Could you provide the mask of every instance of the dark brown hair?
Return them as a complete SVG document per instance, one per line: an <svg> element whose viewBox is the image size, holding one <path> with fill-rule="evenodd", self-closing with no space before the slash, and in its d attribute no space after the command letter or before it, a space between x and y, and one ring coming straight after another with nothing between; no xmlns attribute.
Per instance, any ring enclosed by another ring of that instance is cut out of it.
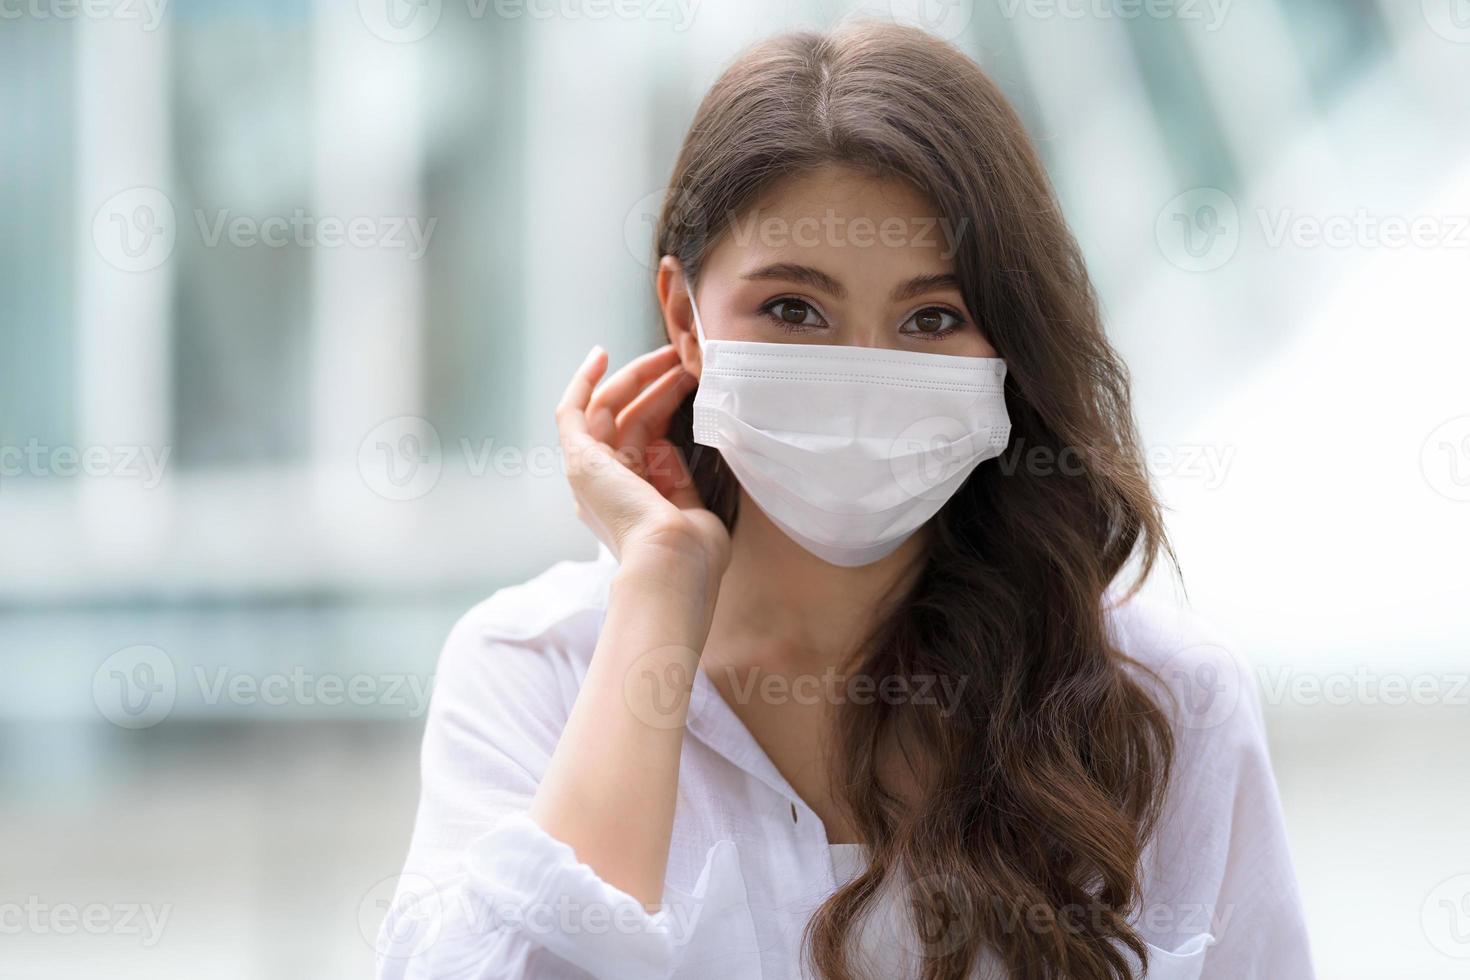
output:
<svg viewBox="0 0 1470 980"><path fill-rule="evenodd" d="M1126 919L1140 901L1138 861L1160 810L1174 746L1167 718L1109 634L1103 594L1132 558L1141 581L1168 547L1138 449L1125 369L1105 338L1092 284L1029 138L1001 91L959 50L919 30L864 21L828 34L801 32L774 37L745 52L717 81L700 105L675 167L656 236L656 254L677 256L691 278L729 224L777 180L835 163L910 182L928 196L950 228L966 229L952 247L964 302L1008 366L1006 397L1013 428L1008 454L979 467L931 521L923 568L852 662L860 673L878 679L924 675L965 679L957 704L845 704L839 709L832 785L872 856L867 870L830 896L807 925L805 954L818 976L834 980L854 975L847 939L890 876L905 883L924 954L924 980L967 977L987 950L1016 978L1128 978L1129 952L1146 962L1146 944ZM705 503L733 526L739 489L715 452L697 452L690 433L691 397L676 415L670 438L686 453ZM891 751L919 776L916 798L883 781L877 761ZM1070 469L1016 465L1037 450L1075 463Z"/></svg>

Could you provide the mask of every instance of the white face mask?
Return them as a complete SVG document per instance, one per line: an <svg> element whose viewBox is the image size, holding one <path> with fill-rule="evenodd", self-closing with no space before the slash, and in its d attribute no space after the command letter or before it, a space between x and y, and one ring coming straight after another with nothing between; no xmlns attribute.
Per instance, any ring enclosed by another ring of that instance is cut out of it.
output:
<svg viewBox="0 0 1470 980"><path fill-rule="evenodd" d="M886 557L937 512L981 462L999 456L1009 441L1010 423L1003 396L1006 363L1000 359L833 345L710 340L706 338L696 305L693 316L704 365L694 406L693 441L719 450L749 496L779 528L813 554L837 566L860 566Z"/></svg>

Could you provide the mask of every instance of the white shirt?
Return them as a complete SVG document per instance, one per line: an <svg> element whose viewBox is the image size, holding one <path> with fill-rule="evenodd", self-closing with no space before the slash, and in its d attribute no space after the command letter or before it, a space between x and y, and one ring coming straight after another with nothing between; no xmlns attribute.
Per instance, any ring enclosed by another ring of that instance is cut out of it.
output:
<svg viewBox="0 0 1470 980"><path fill-rule="evenodd" d="M529 582L498 591L457 622L442 650L422 750L422 795L405 868L378 939L380 978L543 980L595 977L605 980L792 980L807 976L801 963L801 931L815 908L864 861L857 845L830 845L820 819L794 792L702 670L697 674L680 764L677 804L662 909L650 916L637 900L607 883L525 815L576 697L603 621L614 558L604 547L596 561L558 563ZM1258 696L1244 663L1172 607L1136 598L1109 612L1112 634L1130 656L1159 673L1176 696L1176 761L1163 818L1140 867L1144 905L1131 921L1150 947L1148 980L1313 980L1304 922L1264 738ZM864 925L859 946L879 977L914 976L917 946L900 901L888 899Z"/></svg>

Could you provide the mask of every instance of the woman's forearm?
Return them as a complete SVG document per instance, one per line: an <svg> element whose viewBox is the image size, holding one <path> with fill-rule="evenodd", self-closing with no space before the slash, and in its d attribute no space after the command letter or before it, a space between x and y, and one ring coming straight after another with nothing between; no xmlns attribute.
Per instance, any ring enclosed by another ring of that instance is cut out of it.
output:
<svg viewBox="0 0 1470 980"><path fill-rule="evenodd" d="M665 559L643 559L626 557L611 583L606 618L587 674L529 813L546 832L568 844L602 879L636 898L651 912L660 906L675 809L680 752L692 684L712 613L702 570Z"/></svg>

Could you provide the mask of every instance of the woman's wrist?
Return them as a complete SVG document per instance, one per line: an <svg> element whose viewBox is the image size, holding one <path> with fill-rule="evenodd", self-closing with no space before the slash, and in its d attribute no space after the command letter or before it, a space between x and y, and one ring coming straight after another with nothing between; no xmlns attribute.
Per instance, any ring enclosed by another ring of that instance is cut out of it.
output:
<svg viewBox="0 0 1470 980"><path fill-rule="evenodd" d="M662 592L685 598L702 608L716 587L714 564L707 553L696 545L660 541L639 544L623 548L614 581L622 586L621 591L636 591L645 590Z"/></svg>
<svg viewBox="0 0 1470 980"><path fill-rule="evenodd" d="M640 638L636 645L644 648L674 646L687 648L697 653L702 650L712 619L717 583L711 582L706 562L689 559L676 559L654 554L626 555L611 581L609 589L607 624L628 624L631 636Z"/></svg>

